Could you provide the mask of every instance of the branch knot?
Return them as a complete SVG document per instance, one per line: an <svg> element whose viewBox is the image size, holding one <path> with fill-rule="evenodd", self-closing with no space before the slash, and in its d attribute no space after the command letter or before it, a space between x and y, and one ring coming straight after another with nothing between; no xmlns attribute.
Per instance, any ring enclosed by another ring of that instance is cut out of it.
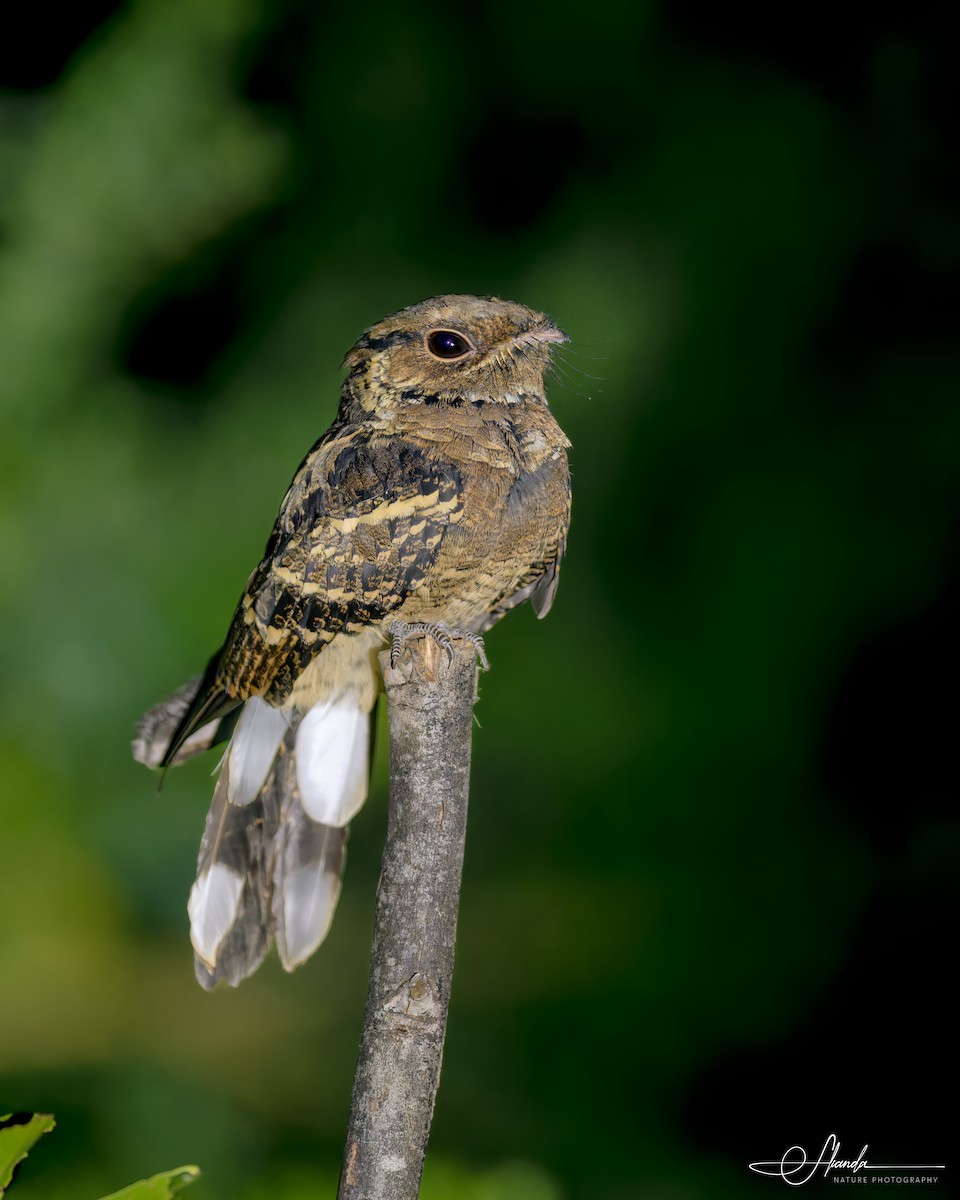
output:
<svg viewBox="0 0 960 1200"><path fill-rule="evenodd" d="M382 1009L387 1015L401 1016L422 1027L435 1024L441 1018L443 1010L438 989L429 977L417 971L383 1001Z"/></svg>

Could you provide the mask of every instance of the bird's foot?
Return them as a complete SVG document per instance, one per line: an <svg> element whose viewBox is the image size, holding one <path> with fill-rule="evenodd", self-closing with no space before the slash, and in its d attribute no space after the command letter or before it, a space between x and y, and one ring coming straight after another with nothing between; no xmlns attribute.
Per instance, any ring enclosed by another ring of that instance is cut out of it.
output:
<svg viewBox="0 0 960 1200"><path fill-rule="evenodd" d="M410 623L398 620L391 623L387 631L391 636L392 640L390 656L391 667L395 669L407 639L414 635L421 635L432 638L440 648L446 652L450 664L454 657L453 639L460 638L467 640L473 645L483 670L490 670L482 636L469 631L451 628L440 622L422 622Z"/></svg>

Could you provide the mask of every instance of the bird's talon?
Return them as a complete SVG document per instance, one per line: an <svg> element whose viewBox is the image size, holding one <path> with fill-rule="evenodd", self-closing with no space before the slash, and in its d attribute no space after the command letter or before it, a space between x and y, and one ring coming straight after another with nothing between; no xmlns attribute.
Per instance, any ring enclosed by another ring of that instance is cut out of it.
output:
<svg viewBox="0 0 960 1200"><path fill-rule="evenodd" d="M478 634L466 634L467 638L475 648L482 670L486 671L490 671L490 665L485 650L484 642L482 636Z"/></svg>
<svg viewBox="0 0 960 1200"><path fill-rule="evenodd" d="M410 623L403 621L393 621L388 628L392 641L390 655L391 668L395 669L407 639L415 634L431 638L447 654L448 664L452 665L455 655L453 639L462 637L469 641L475 649L483 670L490 670L482 637L478 634L462 630L452 629L439 622L422 622Z"/></svg>

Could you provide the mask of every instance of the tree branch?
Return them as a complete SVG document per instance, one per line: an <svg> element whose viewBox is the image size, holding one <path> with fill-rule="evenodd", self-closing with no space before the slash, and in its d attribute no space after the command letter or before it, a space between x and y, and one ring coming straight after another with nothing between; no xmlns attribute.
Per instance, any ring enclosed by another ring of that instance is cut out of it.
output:
<svg viewBox="0 0 960 1200"><path fill-rule="evenodd" d="M440 1073L453 967L457 915L466 829L473 706L476 700L477 650L468 639L453 639L453 662L431 637L409 638L397 668L391 668L389 651L380 656L389 709L390 769L388 825L377 898L368 994L338 1196L339 1200L416 1200Z"/></svg>

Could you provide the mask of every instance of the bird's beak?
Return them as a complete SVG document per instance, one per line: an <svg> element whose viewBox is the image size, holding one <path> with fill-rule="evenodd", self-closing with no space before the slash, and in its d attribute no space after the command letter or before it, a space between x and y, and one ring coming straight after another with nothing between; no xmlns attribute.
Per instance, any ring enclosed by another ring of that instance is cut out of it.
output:
<svg viewBox="0 0 960 1200"><path fill-rule="evenodd" d="M514 340L514 345L531 345L543 343L565 343L570 340L567 334L551 324L545 323L525 332Z"/></svg>
<svg viewBox="0 0 960 1200"><path fill-rule="evenodd" d="M551 324L544 324L543 326L532 331L536 335L536 340L544 342L567 343L570 339L568 334Z"/></svg>

